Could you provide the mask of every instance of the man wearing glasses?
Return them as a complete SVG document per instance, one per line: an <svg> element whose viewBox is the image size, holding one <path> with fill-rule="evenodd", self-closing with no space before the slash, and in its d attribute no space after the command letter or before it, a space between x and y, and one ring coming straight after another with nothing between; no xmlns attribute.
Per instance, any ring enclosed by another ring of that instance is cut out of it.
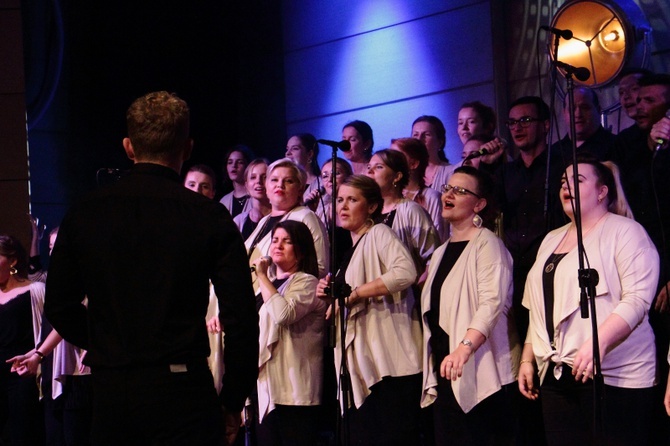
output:
<svg viewBox="0 0 670 446"><path fill-rule="evenodd" d="M507 124L512 141L519 151L518 158L503 165L496 173L498 197L503 216L503 239L514 260L514 292L513 307L520 339L525 339L528 322L528 312L521 304L526 276L535 259L540 243L548 230L560 226L565 220L557 204L560 181L561 167L552 157L551 189L545 198L545 182L548 151L547 136L550 126L550 115L548 106L541 98L534 96L526 96L518 99L512 103L509 111ZM545 214L545 200L549 200L546 209L558 211Z"/></svg>
<svg viewBox="0 0 670 446"><path fill-rule="evenodd" d="M513 310L520 339L525 339L528 325L528 311L521 304L527 274L533 264L539 247L547 232L566 223L558 198L562 168L557 156L551 155L549 190L545 192L545 182L549 152L547 144L547 136L550 126L550 114L549 107L540 97L526 96L518 99L512 103L508 113L507 125L512 141L519 151L519 156L513 161L503 164L496 172L496 191L502 213L503 231L503 239L513 258ZM520 407L522 425L519 429L521 438L517 439L518 444L543 444L544 438L541 420L536 419L540 411L536 402L523 401Z"/></svg>

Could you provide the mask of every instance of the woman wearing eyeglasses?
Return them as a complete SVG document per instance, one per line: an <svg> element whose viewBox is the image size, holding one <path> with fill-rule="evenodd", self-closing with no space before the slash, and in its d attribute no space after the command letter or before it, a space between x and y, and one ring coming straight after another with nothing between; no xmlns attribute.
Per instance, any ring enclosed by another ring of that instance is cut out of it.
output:
<svg viewBox="0 0 670 446"><path fill-rule="evenodd" d="M443 216L451 224L451 238L434 252L423 289L421 303L424 332L424 354L422 407L433 406L435 445L452 445L509 444L513 437L515 422L514 400L518 395L515 379L520 351L520 346L510 311L512 300L512 259L501 240L489 229L496 215L493 199L493 183L488 175L470 166L464 166L457 169L442 190Z"/></svg>

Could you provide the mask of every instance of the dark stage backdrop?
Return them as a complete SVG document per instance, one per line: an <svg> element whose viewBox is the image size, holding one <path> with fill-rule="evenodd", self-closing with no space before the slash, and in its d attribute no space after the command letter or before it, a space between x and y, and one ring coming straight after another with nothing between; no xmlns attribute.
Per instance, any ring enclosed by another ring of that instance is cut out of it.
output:
<svg viewBox="0 0 670 446"><path fill-rule="evenodd" d="M127 169L131 165L123 152L121 141L125 134L125 112L132 100L150 91L165 90L175 92L190 104L192 116L192 134L196 146L190 163L203 162L219 170L225 148L237 143L246 143L260 154L269 155L285 143L284 90L280 3L272 0L218 1L140 1L122 0L106 3L77 0L40 0L23 3L31 180L33 213L40 216L50 227L57 226L69 204L96 186L96 171L101 167Z"/></svg>

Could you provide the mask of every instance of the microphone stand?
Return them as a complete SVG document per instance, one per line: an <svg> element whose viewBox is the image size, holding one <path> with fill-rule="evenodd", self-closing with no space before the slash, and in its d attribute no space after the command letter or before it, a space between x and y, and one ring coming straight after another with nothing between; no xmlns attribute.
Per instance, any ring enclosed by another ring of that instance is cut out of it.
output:
<svg viewBox="0 0 670 446"><path fill-rule="evenodd" d="M583 241L578 173L575 120L574 111L574 83L572 70L567 70L566 75L568 100L570 117L570 136L572 147L573 171L574 184L572 193L575 201L574 214L574 220L577 233L578 265L579 263L578 278L580 289L580 309L582 318L588 318L590 309L593 348L593 436L595 445L601 445L603 437L602 412L604 381L601 370L599 342L595 299L596 293L596 286L599 280L598 272L594 269L585 269L584 264L585 252Z"/></svg>
<svg viewBox="0 0 670 446"><path fill-rule="evenodd" d="M331 165L331 182L332 186L331 197L331 214L330 235L331 239L330 248L330 295L331 307L334 312L336 300L339 307L340 337L341 362L340 369L337 374L339 380L338 391L340 404L341 418L340 424L336 430L336 445L347 446L349 443L349 434L348 411L350 391L350 378L347 364L345 338L345 324L346 320L345 313L345 297L340 293L336 293L336 288L333 281L338 267L336 264L336 219L337 215L336 208L336 194L337 186L336 181L337 161L337 146L332 146ZM329 346L333 348L337 347L336 339L337 337L335 315L332 315L329 330Z"/></svg>
<svg viewBox="0 0 670 446"><path fill-rule="evenodd" d="M551 149L551 142L553 138L554 125L550 125L548 138L546 167L544 189L544 194L543 213L545 220L545 230L547 233L551 229L549 211L549 202L552 154ZM552 89L551 90L549 110L551 111L552 118L555 118L555 99L557 86L558 72L557 65L552 63L551 66L550 77ZM554 43L550 63L552 58L555 62L558 57L558 52L561 35L557 33L554 37L553 42Z"/></svg>

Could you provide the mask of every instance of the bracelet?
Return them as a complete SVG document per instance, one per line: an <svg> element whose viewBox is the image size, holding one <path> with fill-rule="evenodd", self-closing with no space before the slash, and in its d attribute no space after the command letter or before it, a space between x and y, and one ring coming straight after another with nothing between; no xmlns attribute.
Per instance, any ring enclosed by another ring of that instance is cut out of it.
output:
<svg viewBox="0 0 670 446"><path fill-rule="evenodd" d="M522 359L520 362L520 366L521 365L525 363L528 363L532 365L533 364L533 360L526 360Z"/></svg>
<svg viewBox="0 0 670 446"><path fill-rule="evenodd" d="M40 362L44 359L45 355L40 351L36 349L34 352L34 354L37 354L40 358Z"/></svg>

